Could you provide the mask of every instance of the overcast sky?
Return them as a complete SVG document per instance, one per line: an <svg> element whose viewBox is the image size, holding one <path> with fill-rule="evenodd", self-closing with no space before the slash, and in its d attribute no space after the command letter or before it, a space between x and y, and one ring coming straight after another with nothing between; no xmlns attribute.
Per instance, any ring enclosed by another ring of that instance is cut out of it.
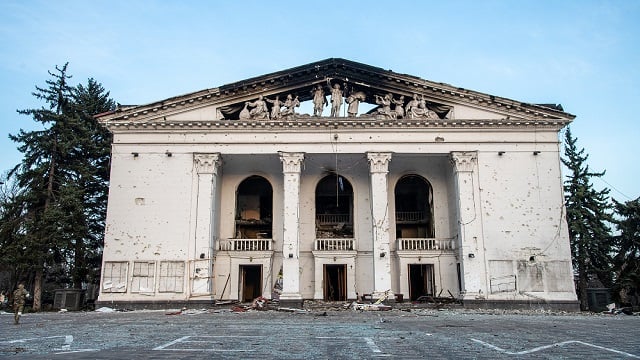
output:
<svg viewBox="0 0 640 360"><path fill-rule="evenodd" d="M361 1L161 1L112 0L106 1L57 1L1 0L0 8L0 171L4 172L20 162L22 157L8 137L21 129L36 129L31 117L17 114L16 110L44 106L30 94L49 79L48 72L68 62L72 85L85 82L91 77L103 85L113 99L122 104L142 104L221 85L333 57L343 58L431 80L528 103L558 103L577 117L571 125L572 132L589 155L588 164L593 171L607 170L603 180L594 180L594 186L612 188L611 196L622 202L640 197L640 166L636 157L640 149L640 116L636 116L640 95L640 0L589 1L536 0L410 1L365 2Z"/></svg>

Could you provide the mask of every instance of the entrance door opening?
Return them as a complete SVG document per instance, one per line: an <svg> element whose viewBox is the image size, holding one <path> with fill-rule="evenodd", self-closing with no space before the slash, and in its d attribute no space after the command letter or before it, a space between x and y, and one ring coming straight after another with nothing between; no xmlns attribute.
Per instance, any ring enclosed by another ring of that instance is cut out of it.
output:
<svg viewBox="0 0 640 360"><path fill-rule="evenodd" d="M413 301L417 300L421 296L435 296L434 273L434 266L431 264L409 264L409 290L410 300Z"/></svg>
<svg viewBox="0 0 640 360"><path fill-rule="evenodd" d="M239 299L243 302L252 302L256 298L262 295L262 265L240 265L240 281L239 292L240 290Z"/></svg>
<svg viewBox="0 0 640 360"><path fill-rule="evenodd" d="M324 265L324 301L347 301L346 265L342 264L336 265Z"/></svg>

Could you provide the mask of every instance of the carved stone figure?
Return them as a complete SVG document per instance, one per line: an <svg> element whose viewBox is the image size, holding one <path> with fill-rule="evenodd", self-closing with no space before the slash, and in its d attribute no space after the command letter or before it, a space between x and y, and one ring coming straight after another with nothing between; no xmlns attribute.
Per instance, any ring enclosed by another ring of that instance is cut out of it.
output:
<svg viewBox="0 0 640 360"><path fill-rule="evenodd" d="M395 117L399 119L404 118L405 114L404 105L404 96L400 96L399 100L393 99L392 97L391 101L395 106L393 112L395 113Z"/></svg>
<svg viewBox="0 0 640 360"><path fill-rule="evenodd" d="M347 113L349 117L353 117L357 116L359 104L360 102L365 100L366 96L364 92L359 91L357 92L353 92L347 97L346 101L348 105L347 112Z"/></svg>
<svg viewBox="0 0 640 360"><path fill-rule="evenodd" d="M284 117L295 115L295 108L300 106L300 102L297 95L294 99L291 94L288 94L286 100L283 104L284 108L280 114Z"/></svg>
<svg viewBox="0 0 640 360"><path fill-rule="evenodd" d="M414 111L414 108L417 109L419 108L419 104L418 95L414 93L413 96L412 100L411 100L407 103L406 110L405 108L408 117L412 119L418 117L417 110Z"/></svg>
<svg viewBox="0 0 640 360"><path fill-rule="evenodd" d="M418 95L414 94L412 100L408 103L406 109L406 113L410 119L418 118L439 119L438 115L433 111L428 108L424 99L424 95L419 101L418 99Z"/></svg>
<svg viewBox="0 0 640 360"><path fill-rule="evenodd" d="M258 99L253 102L248 102L244 104L250 106L248 107L253 107L249 112L250 119L256 119L260 120L265 119L269 119L269 115L267 107L262 95L260 95Z"/></svg>
<svg viewBox="0 0 640 360"><path fill-rule="evenodd" d="M342 104L343 100L343 93L341 89L339 84L334 84L332 89L331 92L331 104L332 102L331 111L331 117L338 117L340 114L340 108Z"/></svg>
<svg viewBox="0 0 640 360"><path fill-rule="evenodd" d="M383 97L379 95L375 95L375 103L382 106L376 110L379 115L383 115L386 119L392 119L396 117L392 114L392 113L390 105L391 105L392 100L392 96L391 94L387 94Z"/></svg>
<svg viewBox="0 0 640 360"><path fill-rule="evenodd" d="M322 116L323 107L328 105L324 92L321 85L318 84L312 91L314 108L314 116Z"/></svg>
<svg viewBox="0 0 640 360"><path fill-rule="evenodd" d="M245 102L244 108L241 111L239 115L239 119L242 120L246 120L250 119L250 113L248 109L248 102Z"/></svg>
<svg viewBox="0 0 640 360"><path fill-rule="evenodd" d="M273 100L271 100L267 98L264 100L272 104L271 115L271 119L276 120L280 118L281 116L281 109L283 105L283 103L279 100L279 96L275 96L277 97Z"/></svg>

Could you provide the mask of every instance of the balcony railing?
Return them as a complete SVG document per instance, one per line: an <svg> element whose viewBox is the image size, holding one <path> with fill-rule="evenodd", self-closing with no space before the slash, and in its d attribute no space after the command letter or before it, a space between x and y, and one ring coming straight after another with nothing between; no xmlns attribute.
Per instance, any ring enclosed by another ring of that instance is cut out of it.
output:
<svg viewBox="0 0 640 360"><path fill-rule="evenodd" d="M398 250L411 250L415 251L426 250L455 250L455 242L453 238L402 238L398 240Z"/></svg>
<svg viewBox="0 0 640 360"><path fill-rule="evenodd" d="M349 214L316 214L316 222L319 224L331 224L346 223L350 223L350 218Z"/></svg>
<svg viewBox="0 0 640 360"><path fill-rule="evenodd" d="M272 251L271 247L272 239L229 239L227 240L219 240L219 250L224 251Z"/></svg>
<svg viewBox="0 0 640 360"><path fill-rule="evenodd" d="M351 251L355 250L355 240L351 238L334 239L316 239L315 243L314 250L319 251Z"/></svg>
<svg viewBox="0 0 640 360"><path fill-rule="evenodd" d="M421 221L425 220L425 212L423 211L397 211L395 217L396 215L396 221L401 222L410 222Z"/></svg>

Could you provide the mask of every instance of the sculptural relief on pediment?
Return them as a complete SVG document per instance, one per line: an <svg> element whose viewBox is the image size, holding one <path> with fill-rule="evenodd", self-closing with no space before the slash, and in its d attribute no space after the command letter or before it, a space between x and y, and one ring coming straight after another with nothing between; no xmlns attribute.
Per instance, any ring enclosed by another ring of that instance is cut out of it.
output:
<svg viewBox="0 0 640 360"><path fill-rule="evenodd" d="M344 117L353 118L362 117L378 119L452 119L452 106L428 101L423 94L414 93L392 92L376 89L370 86L353 85L345 81L333 81L327 78L325 83L319 83L295 89L290 89L285 93L274 92L261 94L247 100L217 108L219 119L234 120L286 120L327 117L334 118ZM304 112L299 109L303 103L307 104L306 108L308 112Z"/></svg>
<svg viewBox="0 0 640 360"><path fill-rule="evenodd" d="M527 125L534 121L558 120L562 123L570 122L575 116L564 112L562 108L554 105L530 104L469 90L347 60L332 58L200 91L134 107L119 107L113 112L100 116L103 123L160 123L164 124L181 122L204 121L247 120L254 123L279 121L294 122L315 119L375 120L382 120L385 124L402 123L442 122L466 126L465 120L478 121L500 121L509 126L509 120Z"/></svg>

